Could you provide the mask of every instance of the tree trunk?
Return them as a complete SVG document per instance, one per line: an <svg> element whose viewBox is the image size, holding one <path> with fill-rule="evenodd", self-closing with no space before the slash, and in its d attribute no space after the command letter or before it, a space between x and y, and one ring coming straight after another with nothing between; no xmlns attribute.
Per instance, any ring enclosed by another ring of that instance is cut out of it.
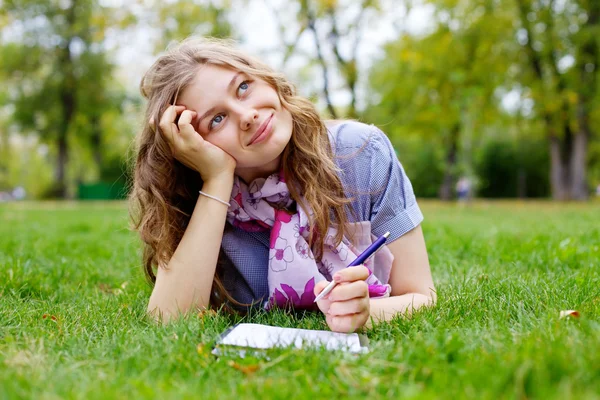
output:
<svg viewBox="0 0 600 400"><path fill-rule="evenodd" d="M581 46L577 67L580 73L581 89L579 90L576 114L578 129L574 139L572 155L570 162L571 174L571 198L578 200L588 199L587 174L587 155L588 145L592 132L589 120L592 107L592 100L596 95L597 86L599 46L595 34L590 34L590 32L597 31L600 26L600 3L594 1L589 3L587 13L588 18L584 28L589 33ZM594 67L588 70L589 65Z"/></svg>
<svg viewBox="0 0 600 400"><path fill-rule="evenodd" d="M73 68L73 62L71 58L70 47L73 37L67 37L64 41L60 49L58 69L64 74L59 91L62 110L61 115L61 121L58 127L58 133L57 144L58 148L57 163L55 173L55 195L61 198L67 198L66 168L68 163L68 141L67 136L75 111L75 78ZM75 26L75 4L71 4L71 6L67 11L67 23L69 27Z"/></svg>
<svg viewBox="0 0 600 400"><path fill-rule="evenodd" d="M101 119L95 116L90 120L92 132L91 135L91 139L92 153L99 175L101 174L102 168L103 159L102 154L102 130L100 120Z"/></svg>
<svg viewBox="0 0 600 400"><path fill-rule="evenodd" d="M309 6L309 4L306 0L301 2L301 10L304 14L307 20L307 26L313 33L314 40L317 53L317 58L322 69L323 83L323 92L325 99L327 108L330 114L330 119L337 119L338 117L335 108L332 103L329 91L328 68L321 49L321 44L316 27L316 18Z"/></svg>
<svg viewBox="0 0 600 400"><path fill-rule="evenodd" d="M447 147L448 148L445 163L445 171L443 180L438 192L439 197L441 200L448 201L452 199L453 195L453 190L456 179L455 172L455 168L457 159L458 147L458 140L460 129L460 124L456 123L452 128L449 137Z"/></svg>
<svg viewBox="0 0 600 400"><path fill-rule="evenodd" d="M577 117L579 130L575 136L570 163L571 171L571 198L577 200L584 200L588 198L587 177L587 155L589 139L591 135L588 118L587 106L584 102L584 97L580 97L580 101L577 108Z"/></svg>
<svg viewBox="0 0 600 400"><path fill-rule="evenodd" d="M0 126L0 179L2 179L4 174L8 171L8 159L10 148L9 144L8 131L4 130L2 126Z"/></svg>
<svg viewBox="0 0 600 400"><path fill-rule="evenodd" d="M543 113L544 122L549 140L551 164L550 169L550 178L552 198L556 200L583 199L585 190L585 180L587 141L588 136L572 132L570 123L572 119L569 104L565 98L565 91L568 85L564 77L558 70L558 60L555 52L543 53L536 50L533 45L534 41L532 24L528 17L530 10L528 3L523 0L516 0L522 25L526 32L528 40L524 47L534 73L539 82L543 83L545 78L543 64L545 60L550 72L551 78L557 81L556 92L563 98L561 108L559 123L547 111ZM594 4L594 8L589 10L587 25L593 25L597 23L599 12L596 2L589 2ZM547 35L553 37L552 16L550 16ZM558 123L562 131L559 135L555 127ZM588 48L587 53L596 54ZM592 39L590 43L596 43ZM543 58L544 53L548 56Z"/></svg>
<svg viewBox="0 0 600 400"><path fill-rule="evenodd" d="M565 176L567 173L563 160L561 148L561 141L556 135L552 135L549 140L550 148L550 159L551 163L550 174L550 179L552 198L555 200L564 200L568 199L568 191Z"/></svg>
<svg viewBox="0 0 600 400"><path fill-rule="evenodd" d="M58 149L56 169L55 170L55 187L53 195L62 198L67 198L66 173L66 166L68 162L68 155L67 140L66 136L67 126L60 128L57 144Z"/></svg>
<svg viewBox="0 0 600 400"><path fill-rule="evenodd" d="M527 175L524 167L520 167L518 168L517 179L517 194L518 198L523 199L527 198Z"/></svg>
<svg viewBox="0 0 600 400"><path fill-rule="evenodd" d="M550 136L550 145L551 167L550 175L552 194L553 199L562 201L571 200L583 200L587 199L588 195L586 175L586 160L589 137L585 132L580 131L570 138L568 137L561 140L555 136Z"/></svg>

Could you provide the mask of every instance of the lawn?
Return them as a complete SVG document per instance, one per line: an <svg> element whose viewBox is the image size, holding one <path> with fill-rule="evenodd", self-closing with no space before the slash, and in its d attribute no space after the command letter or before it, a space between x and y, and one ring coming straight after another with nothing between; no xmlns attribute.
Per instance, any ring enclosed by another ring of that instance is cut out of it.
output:
<svg viewBox="0 0 600 400"><path fill-rule="evenodd" d="M569 204L506 202L475 203L469 206L421 202L426 219L423 225L438 293L437 307L420 312L409 319L399 318L368 331L372 351L359 355L311 350L276 349L263 357L240 359L229 357L215 358L208 352L222 330L236 322L246 321L326 330L323 318L317 314L295 315L281 313L236 317L224 315L194 315L167 326L155 326L143 314L151 289L143 278L138 238L129 229L125 203L36 203L0 204L0 398L60 399L65 398L238 398L330 399L351 398L567 398L580 399L600 397L600 203ZM579 310L580 318L559 318L560 310Z"/></svg>

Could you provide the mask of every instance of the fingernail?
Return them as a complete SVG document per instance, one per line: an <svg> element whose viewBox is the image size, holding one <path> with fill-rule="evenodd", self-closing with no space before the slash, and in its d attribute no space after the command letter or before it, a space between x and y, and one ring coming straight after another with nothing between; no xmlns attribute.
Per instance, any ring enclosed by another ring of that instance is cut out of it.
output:
<svg viewBox="0 0 600 400"><path fill-rule="evenodd" d="M334 281L338 282L342 280L340 279L342 279L340 275L336 274L333 277Z"/></svg>

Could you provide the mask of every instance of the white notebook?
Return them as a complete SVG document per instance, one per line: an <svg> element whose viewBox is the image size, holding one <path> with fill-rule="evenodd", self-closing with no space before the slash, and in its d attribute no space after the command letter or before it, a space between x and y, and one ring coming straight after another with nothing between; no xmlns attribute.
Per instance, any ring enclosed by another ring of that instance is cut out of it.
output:
<svg viewBox="0 0 600 400"><path fill-rule="evenodd" d="M223 353L221 350L227 347L233 347L257 349L267 349L277 347L293 347L297 348L316 347L320 347L330 350L340 350L355 353L368 351L366 345L367 340L364 336L354 333L349 334L327 331L277 327L259 324L243 323L234 326L223 333L220 339L217 343L213 353L219 355Z"/></svg>

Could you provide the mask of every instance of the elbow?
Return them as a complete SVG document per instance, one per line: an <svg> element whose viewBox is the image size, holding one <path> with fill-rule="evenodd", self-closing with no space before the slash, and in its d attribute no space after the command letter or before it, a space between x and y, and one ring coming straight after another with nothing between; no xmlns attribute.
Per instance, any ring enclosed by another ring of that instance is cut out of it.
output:
<svg viewBox="0 0 600 400"><path fill-rule="evenodd" d="M437 294L435 288L422 288L411 292L415 295L418 296L418 300L419 306L430 307L434 307L437 303Z"/></svg>
<svg viewBox="0 0 600 400"><path fill-rule="evenodd" d="M151 298L147 307L146 314L149 318L158 324L162 324L167 323L170 319L170 314L160 307L154 303Z"/></svg>
<svg viewBox="0 0 600 400"><path fill-rule="evenodd" d="M432 288L428 293L429 302L429 306L435 306L437 303L437 294L435 288Z"/></svg>
<svg viewBox="0 0 600 400"><path fill-rule="evenodd" d="M176 315L171 308L167 306L156 297L154 292L150 297L146 312L147 316L152 320L159 324L165 324L171 321Z"/></svg>
<svg viewBox="0 0 600 400"><path fill-rule="evenodd" d="M435 287L432 286L421 292L423 295L427 297L428 301L427 306L431 306L432 307L436 305L437 303L437 293Z"/></svg>
<svg viewBox="0 0 600 400"><path fill-rule="evenodd" d="M208 308L208 306L198 306L203 302L193 302L188 299L181 299L169 297L165 298L161 297L154 292L151 296L145 313L153 320L160 324L166 324L174 320L189 314L191 310Z"/></svg>

